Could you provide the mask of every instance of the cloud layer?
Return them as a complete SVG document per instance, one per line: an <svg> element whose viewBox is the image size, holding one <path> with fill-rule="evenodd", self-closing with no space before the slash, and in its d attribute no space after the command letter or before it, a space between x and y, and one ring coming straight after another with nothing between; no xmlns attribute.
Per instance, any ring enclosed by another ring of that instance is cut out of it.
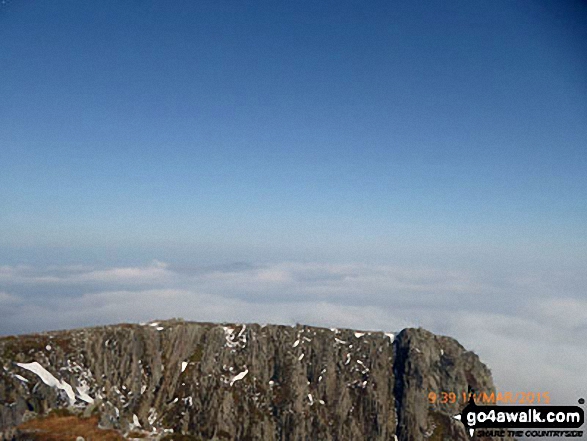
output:
<svg viewBox="0 0 587 441"><path fill-rule="evenodd" d="M386 265L303 263L290 262L258 265L242 263L212 267L176 267L156 261L146 266L101 268L86 266L57 266L41 268L26 266L0 266L0 335L123 322L133 322L180 317L187 320L292 324L297 323L373 330L396 331L408 326L422 326L435 332L453 336L469 349L475 350L492 369L499 388L504 391L523 392L549 392L555 402L571 404L585 394L587 355L587 300L581 290L586 278L583 274L555 271L551 273L493 274L490 279L484 271L453 271L422 267L415 269Z"/></svg>

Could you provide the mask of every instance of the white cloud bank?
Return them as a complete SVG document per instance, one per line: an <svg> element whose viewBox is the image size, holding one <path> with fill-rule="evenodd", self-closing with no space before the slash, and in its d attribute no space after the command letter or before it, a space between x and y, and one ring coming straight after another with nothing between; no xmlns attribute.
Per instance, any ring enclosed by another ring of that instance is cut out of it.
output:
<svg viewBox="0 0 587 441"><path fill-rule="evenodd" d="M457 338L465 347L476 351L491 368L499 388L504 391L523 392L549 392L554 402L572 404L586 393L587 369L587 299L581 289L586 276L572 273L506 274L488 276L484 272L466 271L444 271L432 268L409 269L396 266L353 264L289 263L257 266L243 264L211 268L177 268L155 261L150 265L139 267L97 268L79 266L42 268L0 266L0 334L8 334L122 322L135 322L178 317L188 320L293 324L300 323L371 330L396 331L408 326L419 326Z"/></svg>

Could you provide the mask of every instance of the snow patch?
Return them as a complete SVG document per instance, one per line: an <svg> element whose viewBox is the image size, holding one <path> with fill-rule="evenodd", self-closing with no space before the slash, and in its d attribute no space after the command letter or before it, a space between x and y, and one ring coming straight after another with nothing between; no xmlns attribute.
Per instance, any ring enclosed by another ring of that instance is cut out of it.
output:
<svg viewBox="0 0 587 441"><path fill-rule="evenodd" d="M248 373L248 368L244 368L246 369L242 372L241 372L232 378L230 382L230 386L232 386L235 382L243 379Z"/></svg>
<svg viewBox="0 0 587 441"><path fill-rule="evenodd" d="M357 364L360 364L363 368L363 369L362 373L365 374L369 372L369 368L360 360L357 360Z"/></svg>
<svg viewBox="0 0 587 441"><path fill-rule="evenodd" d="M245 332L246 330L246 325L243 324L239 332L235 336L235 332L234 328L223 326L225 337L226 342L225 347L233 349L233 353L236 348L244 348L247 343L247 337Z"/></svg>
<svg viewBox="0 0 587 441"><path fill-rule="evenodd" d="M184 361L183 361L181 365L181 372L183 373L187 367L188 366L188 362Z"/></svg>
<svg viewBox="0 0 587 441"><path fill-rule="evenodd" d="M156 422L158 418L156 409L154 408L150 408L148 416L148 421L151 426L153 426L155 422Z"/></svg>
<svg viewBox="0 0 587 441"><path fill-rule="evenodd" d="M71 385L64 381L60 381L44 368L37 362L30 363L15 363L20 367L34 373L41 378L41 379L47 386L54 387L65 392L68 398L71 406L75 403L75 398L76 396Z"/></svg>
<svg viewBox="0 0 587 441"><path fill-rule="evenodd" d="M245 334L246 326L247 325L243 324L241 329L237 336L237 337L239 340L242 336L246 344L246 336Z"/></svg>
<svg viewBox="0 0 587 441"><path fill-rule="evenodd" d="M84 386L79 386L76 388L78 392L78 397L83 401L84 401L89 404L93 404L94 403L94 399L88 395L89 387L86 385L82 385Z"/></svg>

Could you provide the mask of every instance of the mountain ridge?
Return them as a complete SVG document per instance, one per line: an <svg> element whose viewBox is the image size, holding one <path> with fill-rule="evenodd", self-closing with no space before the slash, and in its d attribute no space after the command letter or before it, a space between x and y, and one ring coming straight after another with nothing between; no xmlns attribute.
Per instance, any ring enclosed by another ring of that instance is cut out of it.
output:
<svg viewBox="0 0 587 441"><path fill-rule="evenodd" d="M353 440L358 439L412 441L426 440L435 441L469 439L461 423L451 418L465 406L459 396L471 390L490 393L495 390L490 371L477 356L450 337L439 336L420 328L407 328L396 334L298 325L221 324L192 322L175 319L141 324L122 324L0 338L0 431L3 439L26 439L18 425L59 409L67 409L73 415L98 417L100 428L114 429L127 438L134 433L151 440L173 439L216 440ZM452 392L458 398L453 402L430 398Z"/></svg>

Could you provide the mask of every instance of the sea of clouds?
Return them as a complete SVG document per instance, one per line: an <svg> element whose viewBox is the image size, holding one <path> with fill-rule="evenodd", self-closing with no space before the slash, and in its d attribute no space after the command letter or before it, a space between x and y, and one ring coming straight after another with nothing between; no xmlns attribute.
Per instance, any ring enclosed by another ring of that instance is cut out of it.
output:
<svg viewBox="0 0 587 441"><path fill-rule="evenodd" d="M258 265L246 263L212 266L177 266L155 261L147 265L120 267L70 266L0 266L0 335L4 335L123 322L137 322L177 317L197 321L240 322L291 324L299 323L331 327L345 327L366 330L397 331L405 327L421 326L435 332L455 337L467 348L475 351L491 368L499 390L517 392L549 392L553 402L561 404L576 404L578 398L587 396L587 300L584 293L587 275L576 271L493 273L489 278L484 271L467 270L457 271L424 267L416 269L393 265L369 264L337 264L288 262Z"/></svg>

